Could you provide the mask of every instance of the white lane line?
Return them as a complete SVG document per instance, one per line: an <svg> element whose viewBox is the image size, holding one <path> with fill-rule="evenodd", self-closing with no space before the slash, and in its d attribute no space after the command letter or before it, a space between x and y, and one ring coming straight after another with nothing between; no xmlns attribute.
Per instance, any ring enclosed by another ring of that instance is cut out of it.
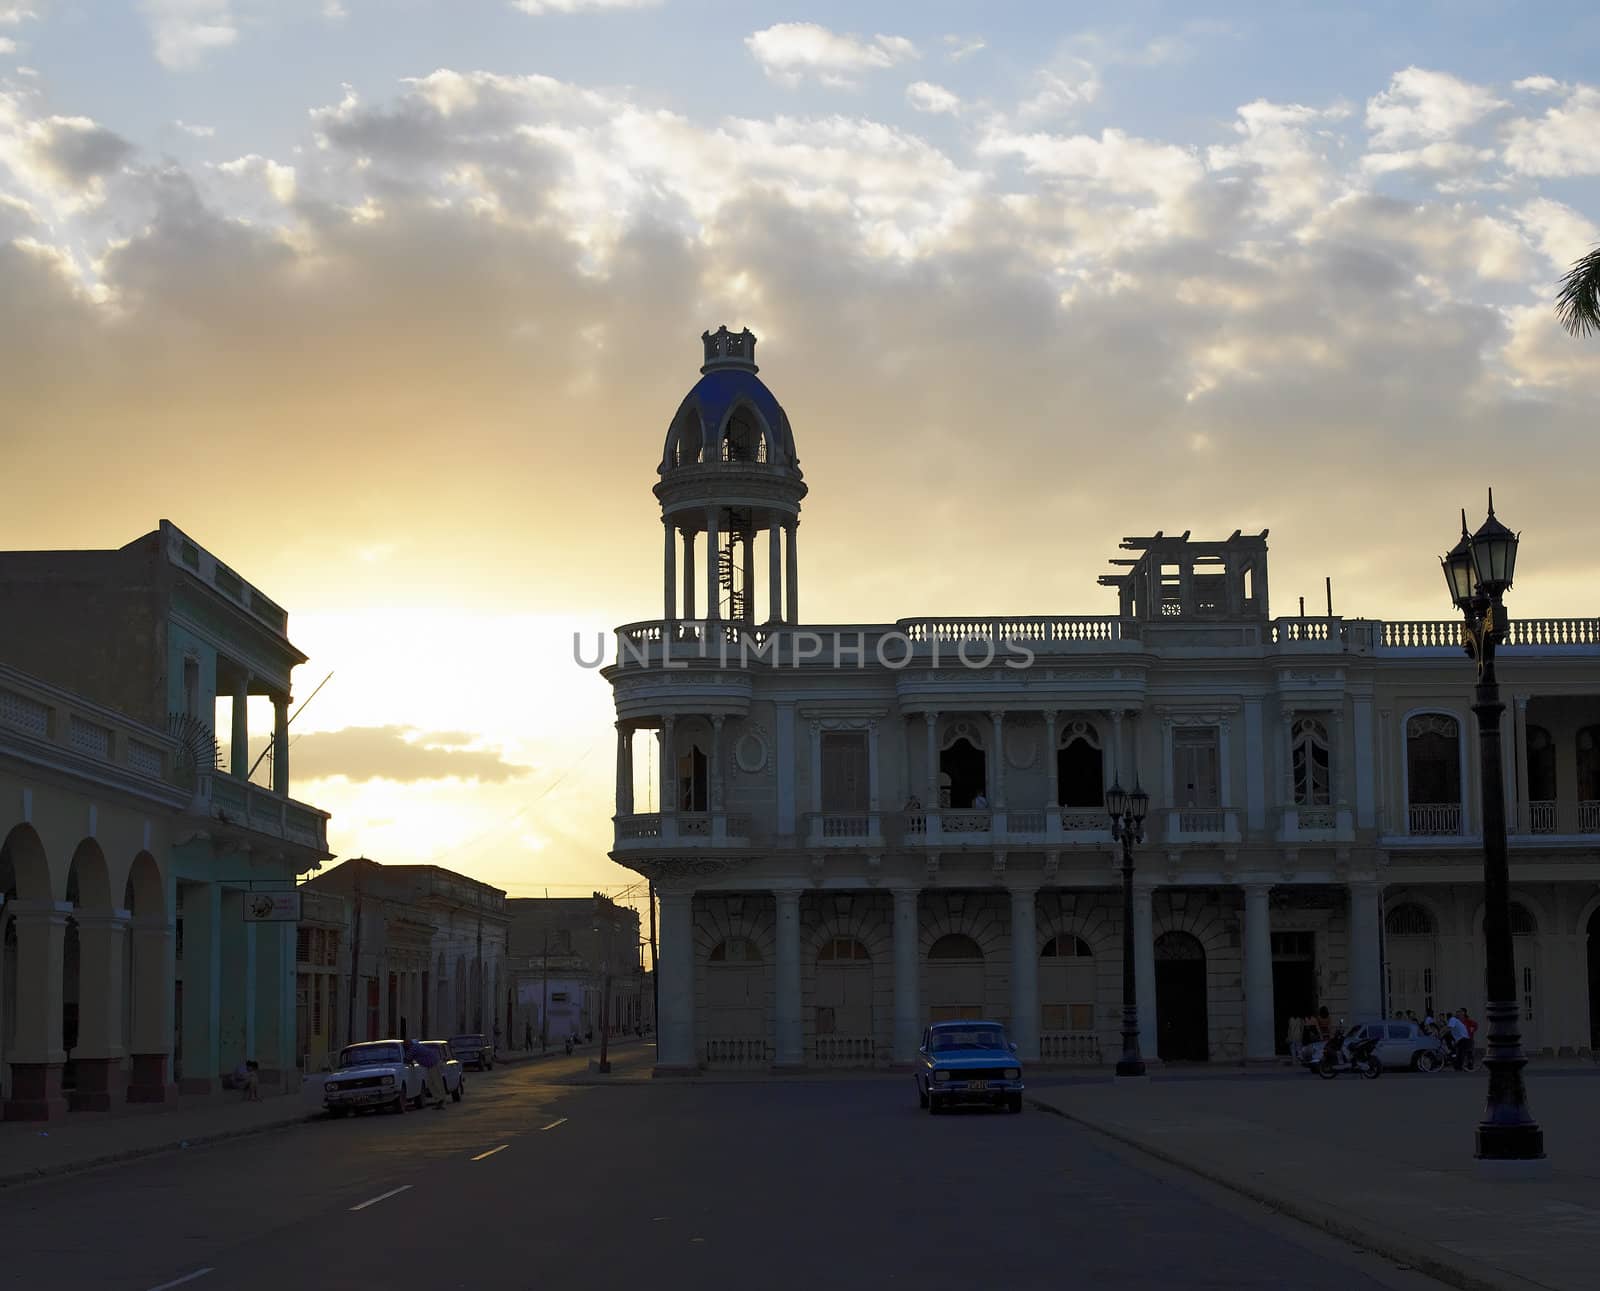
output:
<svg viewBox="0 0 1600 1291"><path fill-rule="evenodd" d="M203 1267L179 1278L163 1283L149 1289L149 1291L164 1291L193 1281L214 1271L212 1267Z"/></svg>
<svg viewBox="0 0 1600 1291"><path fill-rule="evenodd" d="M353 1212L362 1210L410 1189L413 1185L402 1185L349 1208Z"/></svg>
<svg viewBox="0 0 1600 1291"><path fill-rule="evenodd" d="M568 1118L564 1117L541 1127L541 1132L553 1129L568 1122Z"/></svg>
<svg viewBox="0 0 1600 1291"><path fill-rule="evenodd" d="M507 1149L511 1145L507 1144L502 1144L469 1159L474 1162L483 1160Z"/></svg>

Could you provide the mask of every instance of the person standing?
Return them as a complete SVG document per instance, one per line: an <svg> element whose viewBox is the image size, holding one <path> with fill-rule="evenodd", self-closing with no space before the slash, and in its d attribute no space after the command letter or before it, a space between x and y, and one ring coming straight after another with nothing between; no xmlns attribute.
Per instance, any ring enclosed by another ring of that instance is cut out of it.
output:
<svg viewBox="0 0 1600 1291"><path fill-rule="evenodd" d="M1452 1046L1453 1068L1461 1072L1465 1060L1470 1056L1472 1046L1470 1033L1460 1015L1465 1010L1459 1010L1457 1014L1450 1015L1446 1023Z"/></svg>

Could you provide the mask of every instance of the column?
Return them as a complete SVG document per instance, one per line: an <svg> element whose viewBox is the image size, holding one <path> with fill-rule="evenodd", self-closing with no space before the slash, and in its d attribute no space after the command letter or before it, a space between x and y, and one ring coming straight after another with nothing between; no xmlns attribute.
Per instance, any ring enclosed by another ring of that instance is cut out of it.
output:
<svg viewBox="0 0 1600 1291"><path fill-rule="evenodd" d="M221 888L211 883L184 884L183 928L184 932L184 971L182 1032L183 1044L180 1089L182 1093L210 1093L216 1089L219 1070L219 1021L221 973Z"/></svg>
<svg viewBox="0 0 1600 1291"><path fill-rule="evenodd" d="M1270 884L1257 883L1244 885L1244 969L1246 1039L1245 1056L1250 1061L1268 1061L1274 1059L1276 1046L1270 923Z"/></svg>
<svg viewBox="0 0 1600 1291"><path fill-rule="evenodd" d="M757 622L758 608L755 586L755 531L753 527L743 534L743 581L744 605L742 621L748 625Z"/></svg>
<svg viewBox="0 0 1600 1291"><path fill-rule="evenodd" d="M795 835L796 795L796 757L794 724L795 708L793 701L778 701L775 705L775 726L772 756L776 764L778 834L787 838Z"/></svg>
<svg viewBox="0 0 1600 1291"><path fill-rule="evenodd" d="M995 711L990 713L992 728L992 755L989 759L990 775L990 804L992 809L999 810L1005 808L1004 775L1003 712Z"/></svg>
<svg viewBox="0 0 1600 1291"><path fill-rule="evenodd" d="M694 1029L694 986L692 894L689 890L658 888L660 904L660 940L661 960L659 971L660 1012L656 1071L661 1072L692 1072L698 1070Z"/></svg>
<svg viewBox="0 0 1600 1291"><path fill-rule="evenodd" d="M801 1016L800 921L800 890L784 889L775 892L776 903L775 1066L780 1069L802 1067L804 1063Z"/></svg>
<svg viewBox="0 0 1600 1291"><path fill-rule="evenodd" d="M706 595L707 599L706 618L711 621L720 620L721 614L719 588L720 556L720 516L717 508L713 507L706 510Z"/></svg>
<svg viewBox="0 0 1600 1291"><path fill-rule="evenodd" d="M661 719L663 723L660 734L659 795L658 803L660 811L665 814L675 812L677 807L676 794L674 715L668 714Z"/></svg>
<svg viewBox="0 0 1600 1291"><path fill-rule="evenodd" d="M1138 1006L1141 1055L1147 1064L1155 1062L1158 1058L1156 1023L1155 979L1153 945L1153 886L1139 882L1136 877L1133 891L1134 905L1135 971Z"/></svg>
<svg viewBox="0 0 1600 1291"><path fill-rule="evenodd" d="M1341 701L1341 707L1332 714L1332 742L1330 776L1330 795L1336 808L1348 808L1348 774L1349 760L1343 708Z"/></svg>
<svg viewBox="0 0 1600 1291"><path fill-rule="evenodd" d="M126 1097L132 1103L162 1103L174 1101L178 1095L172 1068L173 1009L174 1005L173 974L174 937L172 928L162 916L134 918L129 931L133 943L132 970L132 1017L129 1036L130 1066Z"/></svg>
<svg viewBox="0 0 1600 1291"><path fill-rule="evenodd" d="M1357 696L1354 701L1352 737L1353 772L1355 776L1356 828L1372 829L1376 823L1374 811L1375 794L1374 759L1375 739L1372 702L1370 698Z"/></svg>
<svg viewBox="0 0 1600 1291"><path fill-rule="evenodd" d="M675 535L672 523L665 515L663 519L664 541L664 619L671 621L676 618L676 584L677 576Z"/></svg>
<svg viewBox="0 0 1600 1291"><path fill-rule="evenodd" d="M711 716L712 736L711 755L708 770L709 785L708 804L711 812L721 812L723 808L723 777L721 760L722 754L722 734L725 717L719 713Z"/></svg>
<svg viewBox="0 0 1600 1291"><path fill-rule="evenodd" d="M1120 783L1120 777L1124 766L1122 726L1123 714L1122 710L1115 710L1111 713L1112 723L1112 783ZM1135 769L1134 780L1137 781L1137 770ZM1131 783L1128 788L1133 788Z"/></svg>
<svg viewBox="0 0 1600 1291"><path fill-rule="evenodd" d="M292 989L294 970L292 941L285 956L285 933L293 936L295 926L285 923L265 923L249 926L256 935L251 949L252 1025L247 1056L258 1063L262 1092L281 1090L293 1084L289 1079L294 1067L295 1024ZM410 973L401 974L400 997L410 1038L423 1039L410 993ZM286 994L290 1005L285 1009Z"/></svg>
<svg viewBox="0 0 1600 1291"><path fill-rule="evenodd" d="M248 745L248 694L251 677L249 673L241 670L237 675L232 696L230 758L232 775L242 780L248 780L250 768Z"/></svg>
<svg viewBox="0 0 1600 1291"><path fill-rule="evenodd" d="M937 729L938 713L928 710L924 715L926 731L925 747L926 751L926 770L927 786L924 807L927 812L936 812L940 805L939 799Z"/></svg>
<svg viewBox="0 0 1600 1291"><path fill-rule="evenodd" d="M70 1101L73 1109L106 1111L123 1097L121 1061L127 1051L122 1030L124 997L123 981L126 958L125 938L130 915L124 910L77 914L79 949L79 1020L78 1045L73 1054L77 1084Z"/></svg>
<svg viewBox="0 0 1600 1291"><path fill-rule="evenodd" d="M633 815L632 753L631 749L632 731L625 723L619 722L615 724L618 736L616 802L616 814Z"/></svg>
<svg viewBox="0 0 1600 1291"><path fill-rule="evenodd" d="M822 790L821 749L820 742L821 726L819 721L813 720L808 723L810 742L809 766L811 786L811 812L821 815L822 807Z"/></svg>
<svg viewBox="0 0 1600 1291"><path fill-rule="evenodd" d="M798 624L798 568L796 538L798 521L792 520L786 523L786 621L792 625Z"/></svg>
<svg viewBox="0 0 1600 1291"><path fill-rule="evenodd" d="M768 528L768 560L769 623L776 624L782 621L782 528L775 520Z"/></svg>
<svg viewBox="0 0 1600 1291"><path fill-rule="evenodd" d="M695 548L695 532L686 528L682 533L683 555L683 618L692 621L697 617L696 612L697 595L696 589Z"/></svg>
<svg viewBox="0 0 1600 1291"><path fill-rule="evenodd" d="M894 906L893 944L894 966L894 1027L892 1061L895 1066L907 1066L914 1061L920 1042L922 1024L919 996L919 889L912 887L893 888Z"/></svg>
<svg viewBox="0 0 1600 1291"><path fill-rule="evenodd" d="M1219 724L1218 759L1218 787L1219 793L1218 806L1225 812L1233 806L1231 772L1231 722L1224 718Z"/></svg>
<svg viewBox="0 0 1600 1291"><path fill-rule="evenodd" d="M288 706L291 699L287 693L272 696L274 711L274 726L272 768L272 789L277 795L287 797L289 789L288 721Z"/></svg>
<svg viewBox="0 0 1600 1291"><path fill-rule="evenodd" d="M1259 830L1265 827L1265 788L1268 778L1265 768L1265 752L1261 700L1252 698L1244 702L1245 773L1245 798L1247 827L1251 830Z"/></svg>
<svg viewBox="0 0 1600 1291"><path fill-rule="evenodd" d="M1508 779L1508 797L1507 818L1514 833L1526 835L1531 832L1531 813L1527 806L1529 799L1529 790L1527 751L1527 695L1518 694L1513 696L1511 729L1513 774Z"/></svg>
<svg viewBox="0 0 1600 1291"><path fill-rule="evenodd" d="M1162 777L1163 799L1161 805L1164 810L1180 806L1176 799L1174 784L1173 765L1174 758L1173 747L1173 723L1170 717L1162 721L1163 740L1162 745L1163 764L1162 769Z"/></svg>
<svg viewBox="0 0 1600 1291"><path fill-rule="evenodd" d="M1011 1034L1023 1061L1037 1060L1039 1055L1040 1014L1038 992L1038 954L1035 907L1035 888L1023 887L1011 889L1011 934L1012 956L1011 983Z"/></svg>
<svg viewBox="0 0 1600 1291"><path fill-rule="evenodd" d="M66 1056L62 1045L64 955L66 923L73 906L50 901L12 900L4 908L13 915L17 945L15 968L18 988L14 994L16 1018L5 1020L16 1029L10 1048L11 1090L3 1108L5 1120L48 1121L65 1115L68 1107L62 1094L61 1071Z"/></svg>
<svg viewBox="0 0 1600 1291"><path fill-rule="evenodd" d="M1055 710L1046 710L1043 715L1045 720L1045 732L1044 753L1048 777L1048 786L1047 811L1053 812L1060 807L1059 782L1059 769L1057 753L1057 714Z"/></svg>
<svg viewBox="0 0 1600 1291"><path fill-rule="evenodd" d="M868 781L869 811L875 814L880 811L879 752L879 722L871 719L868 723Z"/></svg>
<svg viewBox="0 0 1600 1291"><path fill-rule="evenodd" d="M1350 883L1350 915L1348 963L1351 1016L1355 1018L1375 1018L1381 1015L1382 1003L1380 984L1380 940L1381 896L1380 885L1375 882Z"/></svg>
<svg viewBox="0 0 1600 1291"><path fill-rule="evenodd" d="M247 1013L254 991L254 967L248 935L252 929L244 923L245 892L240 889L224 889L219 892L219 922L214 933L218 941L217 1074L231 1073L242 1061L253 1058ZM187 936L189 925L186 906L185 928L187 969ZM187 997L188 985L186 972L185 993Z"/></svg>

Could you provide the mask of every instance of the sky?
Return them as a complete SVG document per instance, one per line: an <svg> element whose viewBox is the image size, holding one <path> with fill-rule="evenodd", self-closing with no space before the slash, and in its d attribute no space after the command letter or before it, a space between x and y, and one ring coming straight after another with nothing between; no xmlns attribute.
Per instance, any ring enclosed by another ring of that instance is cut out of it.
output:
<svg viewBox="0 0 1600 1291"><path fill-rule="evenodd" d="M334 674L294 723L294 795L331 811L330 845L339 855L447 865L525 895L619 889L635 877L608 862L615 748L607 685L573 660L573 637L660 615L661 539L652 486L671 414L697 377L703 329L751 327L765 378L790 415L808 487L799 544L802 619L880 623L917 615L1112 613L1115 594L1094 584L1124 534L1270 532L1274 612L1319 608L1330 576L1337 613L1384 618L1447 616L1436 558L1493 484L1500 516L1525 534L1513 613L1595 615L1594 494L1600 344L1562 333L1550 307L1561 271L1600 240L1600 87L1591 82L1600 16L1593 3L1085 3L721 4L679 0L0 0L0 440L9 479L0 548L117 547L169 518L290 611L299 699Z"/></svg>

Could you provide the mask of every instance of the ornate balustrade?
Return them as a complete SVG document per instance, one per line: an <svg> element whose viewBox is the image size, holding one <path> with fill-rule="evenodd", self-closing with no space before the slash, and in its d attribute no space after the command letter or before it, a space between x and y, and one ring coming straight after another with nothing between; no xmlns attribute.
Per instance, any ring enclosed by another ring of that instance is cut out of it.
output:
<svg viewBox="0 0 1600 1291"><path fill-rule="evenodd" d="M874 1065L876 1059L874 1042L871 1036L855 1036L834 1034L817 1036L814 1043L813 1060L815 1065L822 1067L861 1067Z"/></svg>
<svg viewBox="0 0 1600 1291"><path fill-rule="evenodd" d="M940 811L939 818L942 832L947 836L952 835L988 833L992 827L992 813L987 810L957 809L948 809Z"/></svg>
<svg viewBox="0 0 1600 1291"><path fill-rule="evenodd" d="M1060 825L1063 833L1105 832L1110 828L1107 814L1102 810L1092 810L1065 808L1060 811Z"/></svg>
<svg viewBox="0 0 1600 1291"><path fill-rule="evenodd" d="M1045 1033L1040 1036L1040 1060L1047 1064L1096 1066L1101 1065L1102 1061L1098 1037L1092 1033L1067 1032L1063 1033Z"/></svg>
<svg viewBox="0 0 1600 1291"><path fill-rule="evenodd" d="M881 815L875 812L821 812L807 814L808 844L814 846L849 846L881 842Z"/></svg>
<svg viewBox="0 0 1600 1291"><path fill-rule="evenodd" d="M614 818L617 840L656 839L662 835L661 813L639 813L630 815L620 815Z"/></svg>
<svg viewBox="0 0 1600 1291"><path fill-rule="evenodd" d="M1529 801L1529 831L1534 834L1553 834L1557 832L1557 803L1552 800Z"/></svg>
<svg viewBox="0 0 1600 1291"><path fill-rule="evenodd" d="M1223 833L1225 824L1223 810L1218 808L1200 809L1190 808L1177 811L1177 831L1185 834L1208 833Z"/></svg>
<svg viewBox="0 0 1600 1291"><path fill-rule="evenodd" d="M769 1065L771 1061L770 1049L764 1040L742 1037L707 1038L704 1050L706 1066L722 1068L735 1067L756 1067Z"/></svg>
<svg viewBox="0 0 1600 1291"><path fill-rule="evenodd" d="M1581 834L1600 833L1600 800L1587 800L1578 802L1578 829Z"/></svg>
<svg viewBox="0 0 1600 1291"><path fill-rule="evenodd" d="M1042 809L1010 809L1007 813L1006 831L1014 835L1043 835L1046 831L1046 812Z"/></svg>
<svg viewBox="0 0 1600 1291"><path fill-rule="evenodd" d="M1463 815L1460 803L1442 804L1410 804L1408 811L1408 833L1414 836L1460 836L1463 831Z"/></svg>
<svg viewBox="0 0 1600 1291"><path fill-rule="evenodd" d="M677 833L680 838L710 838L712 831L712 818L709 813L699 812L678 812L676 816Z"/></svg>

